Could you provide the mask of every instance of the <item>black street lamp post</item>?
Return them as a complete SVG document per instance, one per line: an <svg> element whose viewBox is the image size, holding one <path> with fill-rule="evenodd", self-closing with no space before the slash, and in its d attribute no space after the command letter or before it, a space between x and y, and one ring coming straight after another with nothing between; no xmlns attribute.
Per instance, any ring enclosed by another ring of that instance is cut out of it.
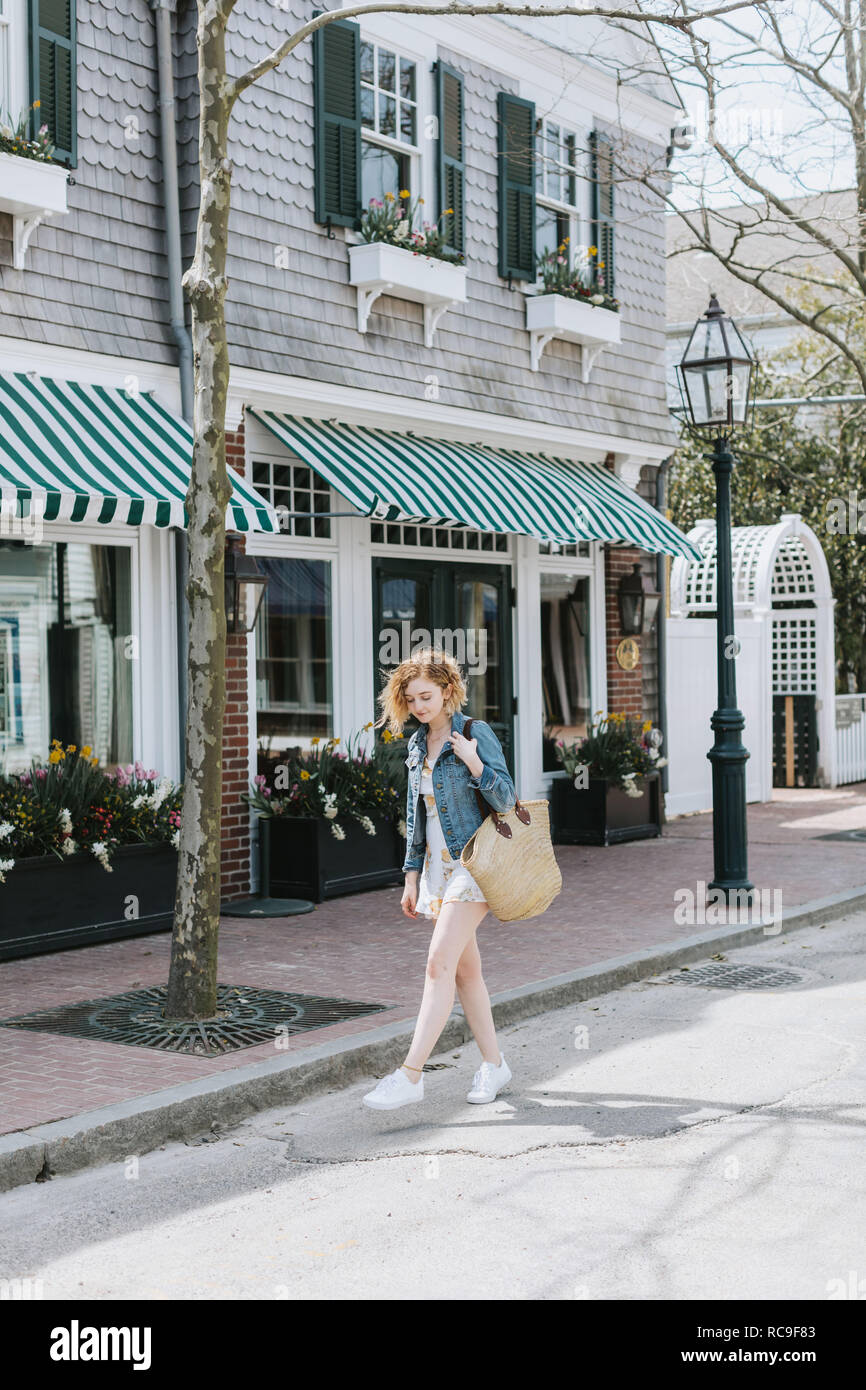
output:
<svg viewBox="0 0 866 1390"><path fill-rule="evenodd" d="M733 893L751 896L754 888L747 875L746 762L750 755L741 738L745 720L737 704L735 659L740 647L735 636L732 569L730 481L734 460L727 443L735 427L747 424L753 402L752 381L754 362L739 331L712 294L708 310L695 326L678 370L680 389L692 426L714 432L711 460L716 484L716 541L717 673L718 705L710 721L716 740L707 755L712 764L713 804L714 876L708 888L729 903Z"/></svg>

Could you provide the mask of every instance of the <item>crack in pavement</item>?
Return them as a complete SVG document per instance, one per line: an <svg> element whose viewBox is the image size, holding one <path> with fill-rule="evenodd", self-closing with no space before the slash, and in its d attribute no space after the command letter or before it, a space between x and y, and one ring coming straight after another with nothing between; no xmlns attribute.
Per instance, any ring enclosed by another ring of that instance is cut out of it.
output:
<svg viewBox="0 0 866 1390"><path fill-rule="evenodd" d="M774 1099L732 1109L721 1115L709 1116L690 1124L673 1125L656 1133L605 1139L552 1140L499 1154L465 1147L439 1148L427 1150L389 1151L368 1156L334 1157L316 1157L286 1153L287 1162L324 1166L345 1166L355 1163L374 1163L394 1158L460 1155L505 1160L544 1151L579 1149L583 1148L596 1150L614 1146L623 1147L640 1143L649 1143L704 1129L736 1118L766 1111L788 1104L816 1087L836 1078L857 1059L858 1051L854 1044L821 1032L786 1028L780 1031L804 1037L817 1037L834 1044L848 1054L838 1065L825 1074L786 1092Z"/></svg>

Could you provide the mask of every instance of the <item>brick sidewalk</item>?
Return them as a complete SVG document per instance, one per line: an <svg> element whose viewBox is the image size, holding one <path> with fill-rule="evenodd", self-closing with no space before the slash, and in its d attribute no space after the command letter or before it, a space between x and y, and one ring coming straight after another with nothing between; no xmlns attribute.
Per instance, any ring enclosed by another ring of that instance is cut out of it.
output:
<svg viewBox="0 0 866 1390"><path fill-rule="evenodd" d="M557 846L564 888L551 909L537 922L502 924L489 917L478 931L486 981L490 995L692 934L697 927L674 923L674 892L713 878L712 817L704 814L669 821L662 838L606 848ZM223 919L220 934L220 982L345 997L390 1005L388 1011L295 1035L298 1048L342 1038L417 1016L432 923L405 919L399 909L400 887L330 900L308 915L284 919ZM274 1057L272 1042L213 1059L173 1055L142 1048L2 1028L0 1080L0 1133L15 1131ZM775 790L773 802L748 807L750 876L757 888L782 888L784 908L866 884L866 842L819 840L830 832L866 827L866 783L829 790ZM37 1009L167 982L171 934L165 933L8 962L0 970L0 1019Z"/></svg>

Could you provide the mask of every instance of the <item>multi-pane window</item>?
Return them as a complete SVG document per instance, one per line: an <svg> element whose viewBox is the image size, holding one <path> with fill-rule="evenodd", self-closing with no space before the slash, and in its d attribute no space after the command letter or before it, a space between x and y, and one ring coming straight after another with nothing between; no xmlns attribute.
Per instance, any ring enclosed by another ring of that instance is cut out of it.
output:
<svg viewBox="0 0 866 1390"><path fill-rule="evenodd" d="M0 0L0 124L8 124L14 128L19 114L18 110L13 110L12 78L13 68L11 59L12 43L14 34L12 9L18 0Z"/></svg>
<svg viewBox="0 0 866 1390"><path fill-rule="evenodd" d="M361 194L362 208L366 208L372 198L383 199L387 192L399 197L400 192L413 186L411 156L418 153L417 63L378 44L362 41L360 48L362 151Z"/></svg>
<svg viewBox="0 0 866 1390"><path fill-rule="evenodd" d="M45 759L52 739L87 748L107 767L129 763L133 754L133 661L128 659L132 626L132 586L131 555L128 547L71 542L35 544L11 542L0 545L0 772L26 771L33 759Z"/></svg>
<svg viewBox="0 0 866 1390"><path fill-rule="evenodd" d="M432 549L451 550L509 552L508 534L498 532L493 533L455 527L440 527L399 523L388 523L372 522L371 527L371 540L373 544L386 544L427 547Z"/></svg>
<svg viewBox="0 0 866 1390"><path fill-rule="evenodd" d="M540 256L567 241L570 263L573 259L580 234L581 181L579 177L578 139L576 133L548 120L544 124L536 147L536 253Z"/></svg>
<svg viewBox="0 0 866 1390"><path fill-rule="evenodd" d="M289 750L310 749L312 739L330 736L333 730L333 685L331 564L327 560L260 556L256 560L269 578L256 626L256 690L258 771L266 775Z"/></svg>
<svg viewBox="0 0 866 1390"><path fill-rule="evenodd" d="M590 542L585 540L574 542L552 542L548 540L539 541L539 553L543 555L554 554L573 557L590 557Z"/></svg>
<svg viewBox="0 0 866 1390"><path fill-rule="evenodd" d="M281 531L293 535L328 539L331 535L331 523L329 517L317 515L331 511L329 485L319 474L300 461L255 457L252 462L252 482L256 490L279 511ZM308 515L290 515L299 513Z"/></svg>

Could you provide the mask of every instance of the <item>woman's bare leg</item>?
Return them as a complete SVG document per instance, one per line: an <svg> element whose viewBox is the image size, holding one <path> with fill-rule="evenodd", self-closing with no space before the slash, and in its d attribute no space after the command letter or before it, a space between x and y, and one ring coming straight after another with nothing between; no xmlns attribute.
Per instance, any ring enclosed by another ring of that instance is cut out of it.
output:
<svg viewBox="0 0 866 1390"><path fill-rule="evenodd" d="M501 1060L489 996L482 974L482 963L476 933L473 933L458 963L456 973L456 989L467 1021L484 1060L498 1065Z"/></svg>
<svg viewBox="0 0 866 1390"><path fill-rule="evenodd" d="M404 1064L409 1079L417 1084L420 1079L421 1071L442 1031L454 1006L457 965L469 941L488 910L487 903L471 902L449 902L444 904L436 921L429 948L424 991L412 1043Z"/></svg>

